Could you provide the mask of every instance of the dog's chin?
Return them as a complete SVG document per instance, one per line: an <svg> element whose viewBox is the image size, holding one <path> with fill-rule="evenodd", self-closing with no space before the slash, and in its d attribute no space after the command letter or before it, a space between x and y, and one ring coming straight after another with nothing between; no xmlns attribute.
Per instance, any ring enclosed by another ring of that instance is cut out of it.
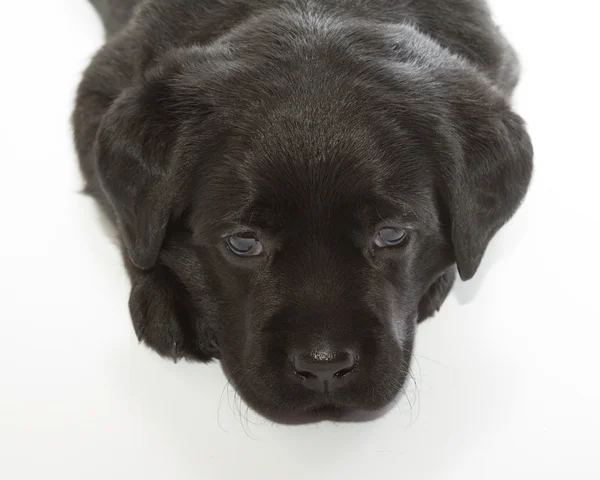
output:
<svg viewBox="0 0 600 480"><path fill-rule="evenodd" d="M276 422L285 424L308 423L327 420L338 421L375 418L386 413L401 393L408 373L402 370L395 378L385 379L378 383L370 383L359 385L354 388L350 385L327 395L312 391L297 385L287 387L282 385L274 388L262 388L255 384L252 388L248 384L242 385L234 381L232 382L238 393L251 408L264 417Z"/></svg>
<svg viewBox="0 0 600 480"><path fill-rule="evenodd" d="M266 418L277 423L286 424L302 424L326 421L343 422L369 421L384 415L391 409L403 389L399 388L393 393L389 391L386 397L381 397L376 400L361 401L359 398L354 401L345 401L337 399L319 399L307 404L274 404L256 399L253 395L240 394L255 411Z"/></svg>

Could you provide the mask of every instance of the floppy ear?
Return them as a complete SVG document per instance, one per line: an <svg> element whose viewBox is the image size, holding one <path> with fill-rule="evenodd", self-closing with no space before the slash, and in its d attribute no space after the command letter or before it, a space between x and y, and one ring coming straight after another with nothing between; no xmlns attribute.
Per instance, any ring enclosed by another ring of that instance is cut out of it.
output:
<svg viewBox="0 0 600 480"><path fill-rule="evenodd" d="M514 214L525 196L532 174L533 149L522 119L511 111L506 101L498 94L492 99L489 94L458 100L454 106L458 114L458 132L454 135L460 145L456 150L454 157L445 167L445 196L450 218L451 237L459 273L463 281L472 278L478 268L488 244L494 235Z"/></svg>
<svg viewBox="0 0 600 480"><path fill-rule="evenodd" d="M183 192L186 179L185 170L180 163L175 147L180 122L174 108L171 88L166 80L154 79L141 85L128 88L116 99L103 118L97 135L95 147L96 162L95 166L97 175L103 190L112 206L124 245L131 261L140 269L150 269L156 262L174 206Z"/></svg>

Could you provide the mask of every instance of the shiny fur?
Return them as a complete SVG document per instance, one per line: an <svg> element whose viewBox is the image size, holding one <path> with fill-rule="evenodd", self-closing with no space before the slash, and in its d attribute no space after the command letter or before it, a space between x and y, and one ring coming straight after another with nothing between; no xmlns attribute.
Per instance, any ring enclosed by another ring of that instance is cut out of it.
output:
<svg viewBox="0 0 600 480"><path fill-rule="evenodd" d="M439 310L454 281L456 268L465 281L474 275L490 239L513 215L526 193L532 170L532 148L521 118L512 111L508 100L519 76L516 56L492 22L485 4L478 0L319 1L303 0L148 0L140 1L94 0L107 29L107 41L83 76L73 117L76 145L88 189L118 228L132 288L130 307L135 330L140 339L163 356L203 360L217 357L243 397L261 413L301 412L329 406L368 409L382 408L399 393L408 370L417 323ZM343 348L350 345L359 354L356 372L345 386L326 395L302 386L290 368L289 351L320 346ZM266 252L257 258L238 258L228 250L223 239L239 230L257 232ZM409 230L409 240L399 248L373 248L373 237L383 224Z"/></svg>

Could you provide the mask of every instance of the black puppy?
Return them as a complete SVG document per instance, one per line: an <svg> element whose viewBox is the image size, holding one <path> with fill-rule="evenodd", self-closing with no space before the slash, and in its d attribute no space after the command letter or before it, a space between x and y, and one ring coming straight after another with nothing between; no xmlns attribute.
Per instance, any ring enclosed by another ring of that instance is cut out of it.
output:
<svg viewBox="0 0 600 480"><path fill-rule="evenodd" d="M389 403L400 391L409 367L416 324L438 310L452 286L456 267L464 281L474 276L490 239L517 209L526 192L532 172L532 147L521 118L511 111L509 99L519 74L515 55L494 24L484 3L478 0L94 0L110 37L84 74L74 114L75 140L87 188L117 225L132 286L130 307L137 336L161 355L202 360L218 357L242 396L261 413L300 412L325 406L376 409Z"/></svg>

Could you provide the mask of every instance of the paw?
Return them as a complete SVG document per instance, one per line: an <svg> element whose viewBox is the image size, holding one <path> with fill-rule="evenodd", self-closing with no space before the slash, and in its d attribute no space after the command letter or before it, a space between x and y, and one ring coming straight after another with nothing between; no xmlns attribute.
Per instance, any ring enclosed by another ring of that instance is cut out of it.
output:
<svg viewBox="0 0 600 480"><path fill-rule="evenodd" d="M206 361L211 357L201 352L197 345L198 340L194 322L194 316L190 310L184 287L180 285L175 276L165 267L159 266L148 272L140 272L132 279L133 283L129 303L129 307L134 328L139 341L144 343L162 356L176 361L181 358L187 358Z"/></svg>
<svg viewBox="0 0 600 480"><path fill-rule="evenodd" d="M418 322L421 322L435 314L439 310L453 286L456 276L455 268L452 267L439 277L430 287L419 303L419 311Z"/></svg>

